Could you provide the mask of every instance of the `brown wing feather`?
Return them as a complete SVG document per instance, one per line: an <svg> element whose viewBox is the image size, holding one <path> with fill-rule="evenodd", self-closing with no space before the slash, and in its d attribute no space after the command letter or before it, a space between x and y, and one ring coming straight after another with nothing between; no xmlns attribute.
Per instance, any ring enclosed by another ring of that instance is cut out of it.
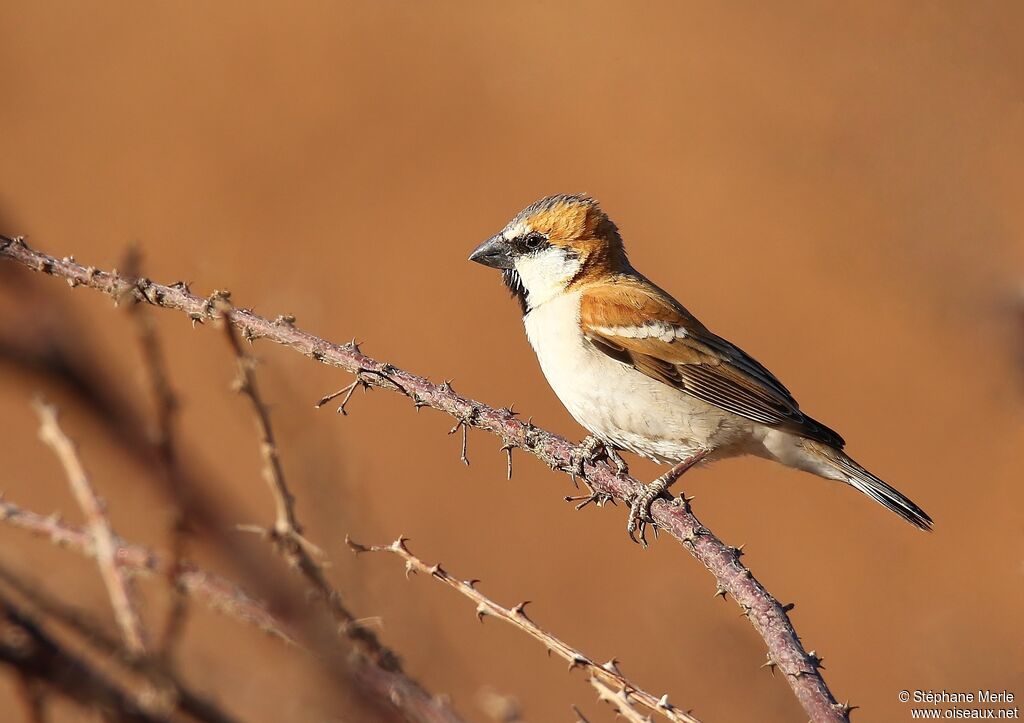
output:
<svg viewBox="0 0 1024 723"><path fill-rule="evenodd" d="M631 366L650 377L725 410L766 425L781 427L840 449L845 443L837 433L803 414L787 388L761 364L734 345L711 332L669 295L641 277L622 275L613 282L593 286L584 291L581 304L581 322L585 336L598 349L620 362ZM640 335L636 330L651 322L660 322L685 333L667 340L658 334Z"/></svg>

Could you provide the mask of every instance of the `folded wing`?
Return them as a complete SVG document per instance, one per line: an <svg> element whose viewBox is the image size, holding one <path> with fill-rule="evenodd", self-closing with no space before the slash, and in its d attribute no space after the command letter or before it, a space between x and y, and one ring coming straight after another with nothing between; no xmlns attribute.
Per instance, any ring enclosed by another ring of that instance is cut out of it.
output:
<svg viewBox="0 0 1024 723"><path fill-rule="evenodd" d="M581 325L585 337L600 351L648 376L722 409L765 425L779 427L841 449L845 443L837 433L802 413L797 403L785 386L763 366L739 348L711 332L668 294L640 278L624 275L614 281L585 289L581 300Z"/></svg>

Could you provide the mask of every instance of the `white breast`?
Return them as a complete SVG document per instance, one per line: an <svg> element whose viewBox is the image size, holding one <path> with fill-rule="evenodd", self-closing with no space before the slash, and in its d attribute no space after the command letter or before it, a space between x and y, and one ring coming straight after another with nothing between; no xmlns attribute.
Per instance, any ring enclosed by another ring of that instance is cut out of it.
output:
<svg viewBox="0 0 1024 723"><path fill-rule="evenodd" d="M600 351L584 338L579 323L581 291L560 295L533 309L524 319L528 339L536 352L545 377L570 414L593 435L616 446L662 462L683 460L698 449L719 450L719 456L741 453L753 430L750 423L655 380L613 359Z"/></svg>

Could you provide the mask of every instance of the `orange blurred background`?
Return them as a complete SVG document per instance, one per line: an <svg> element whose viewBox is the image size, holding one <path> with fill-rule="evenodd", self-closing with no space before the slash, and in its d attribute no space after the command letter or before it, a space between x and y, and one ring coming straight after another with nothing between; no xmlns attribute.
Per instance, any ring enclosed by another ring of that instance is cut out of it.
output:
<svg viewBox="0 0 1024 723"><path fill-rule="evenodd" d="M548 389L497 274L466 262L467 253L524 205L551 192L587 192L597 197L623 231L633 262L719 333L737 342L779 375L809 413L843 433L853 455L922 505L937 521L934 535L920 534L854 491L758 460L729 461L691 474L682 485L703 521L729 544L746 544L748 566L791 612L805 645L825 658L827 680L838 698L860 706L854 720L909 721L901 689L1024 691L1024 489L1021 485L1024 255L1024 10L1019 3L520 3L7 3L0 4L2 95L0 106L0 232L27 235L30 246L104 268L120 265L131 242L143 249L145 274L165 283L185 278L198 293L230 287L234 302L269 316L293 312L302 328L337 341L358 338L367 352L496 406L512 403L539 425L577 439L584 436ZM433 691L449 693L467 719L485 721L480 692L491 689L519 698L527 721L571 721L573 702L594 722L612 718L584 681L523 634L492 620L480 627L467 600L421 576L407 582L396 558L351 556L343 537L370 543L409 535L412 549L509 605L529 598L533 619L597 659L616 657L632 680L711 721L804 721L786 682L761 668L765 646L732 604L713 598L714 580L676 544L664 539L645 552L627 540L622 506L572 512L569 479L520 454L510 483L497 438L470 432L470 468L461 465L451 420L384 391L355 395L346 418L312 403L350 378L264 342L255 348L300 514L349 604L401 654L409 672ZM57 462L39 441L30 399L40 391L61 406L120 535L159 547L165 544L170 503L81 408L42 378L0 364L2 490L12 503L81 520ZM180 658L184 677L247 721L374 720L376 714L332 690L305 654L195 605ZM156 320L181 397L182 452L210 471L230 516L239 523L266 522L271 514L249 408L228 388L234 366L220 333L157 309ZM47 314L73 317L121 392L148 403L131 320L100 294L33 277L50 311L19 305L9 267L0 278L0 321L11 334L31 335ZM93 562L0 525L0 558L74 602L109 617L109 606ZM164 606L161 580L144 582L146 620L157 626ZM18 720L11 677L0 678L0 708ZM252 541L276 576L290 581L284 565ZM214 568L221 562L198 539L193 554ZM631 459L635 475L651 478L657 468ZM78 709L58 705L59 720L74 720Z"/></svg>

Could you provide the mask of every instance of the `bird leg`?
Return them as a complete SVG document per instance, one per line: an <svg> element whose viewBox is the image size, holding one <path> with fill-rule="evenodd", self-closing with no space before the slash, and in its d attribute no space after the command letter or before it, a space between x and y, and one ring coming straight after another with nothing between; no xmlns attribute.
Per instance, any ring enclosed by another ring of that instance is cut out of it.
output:
<svg viewBox="0 0 1024 723"><path fill-rule="evenodd" d="M700 450L688 458L676 464L663 475L647 485L630 501L631 507L627 525L627 533L633 541L642 544L645 549L648 545L645 536L645 528L647 524L655 522L651 517L651 507L654 501L665 493L673 483L689 469L709 454L710 450ZM638 530L640 534L639 541L635 535Z"/></svg>
<svg viewBox="0 0 1024 723"><path fill-rule="evenodd" d="M629 470L627 463L625 461L614 447L605 446L605 453L608 459L613 463L616 468L616 473L621 476L628 476Z"/></svg>

